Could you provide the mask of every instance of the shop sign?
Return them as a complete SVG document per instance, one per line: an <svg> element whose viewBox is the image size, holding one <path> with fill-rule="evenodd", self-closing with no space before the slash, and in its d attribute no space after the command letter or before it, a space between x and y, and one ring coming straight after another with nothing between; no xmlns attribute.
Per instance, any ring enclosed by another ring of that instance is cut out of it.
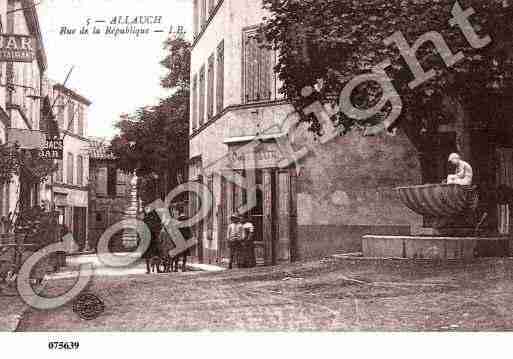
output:
<svg viewBox="0 0 513 359"><path fill-rule="evenodd" d="M23 35L9 34L0 34L0 62L31 62L35 59L36 42L34 38L30 36Z"/></svg>
<svg viewBox="0 0 513 359"><path fill-rule="evenodd" d="M40 158L48 160L63 160L63 139L56 137L51 137L47 136L46 141L43 146L40 150Z"/></svg>

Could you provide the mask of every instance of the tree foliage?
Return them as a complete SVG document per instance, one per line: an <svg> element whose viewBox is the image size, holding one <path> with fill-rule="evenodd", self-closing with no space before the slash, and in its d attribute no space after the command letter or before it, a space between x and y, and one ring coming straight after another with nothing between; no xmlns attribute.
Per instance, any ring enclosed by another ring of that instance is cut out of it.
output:
<svg viewBox="0 0 513 359"><path fill-rule="evenodd" d="M391 64L386 70L403 102L403 111L399 122L404 126L414 126L408 122L408 114L418 115L434 108L433 103L440 103L442 96L450 94L469 102L485 89L511 89L513 58L512 44L513 34L513 6L505 7L507 0L459 0L462 10L473 7L475 13L469 19L478 35L482 37L489 34L493 43L481 49L473 49L459 28L450 26L451 12L456 0L264 0L264 6L271 14L265 21L261 29L261 34L266 43L278 50L279 58L276 70L283 83L282 92L300 109L313 99L300 97L302 87L315 85L321 79L322 89L316 96L328 100L330 94L338 94L351 79L360 74L370 72L372 67L385 60L390 60ZM398 31L402 33L410 46L425 33L435 31L441 34L453 53L463 51L465 58L449 68L445 65L432 43L426 43L418 49L416 54L425 72L433 68L437 76L413 89L407 84L415 78L403 59L397 46L385 44L383 40ZM354 90L352 101L356 108L367 108L374 105L379 99L381 94L374 83L366 83ZM348 128L354 125L369 125L349 119L339 113L334 117L335 122ZM312 121L312 128L316 130L316 118L303 116L303 120Z"/></svg>
<svg viewBox="0 0 513 359"><path fill-rule="evenodd" d="M163 67L167 69L167 73L161 82L162 87L170 89L179 88L185 90L189 89L190 66L191 44L179 37L169 37L164 44L164 49L168 52L167 55L160 63Z"/></svg>
<svg viewBox="0 0 513 359"><path fill-rule="evenodd" d="M112 150L118 159L118 164L121 169L127 172L137 171L139 176L144 177L142 182L150 186L156 186L152 178L169 178L165 186L169 187L176 183L177 174L182 172L185 167L188 156L189 110L189 80L190 58L190 43L178 38L169 38L165 44L165 48L169 52L161 64L168 70L161 83L163 87L171 89L173 93L168 97L160 100L158 106L142 107L132 117L122 119L114 125L119 129L119 134L113 139L111 144Z"/></svg>

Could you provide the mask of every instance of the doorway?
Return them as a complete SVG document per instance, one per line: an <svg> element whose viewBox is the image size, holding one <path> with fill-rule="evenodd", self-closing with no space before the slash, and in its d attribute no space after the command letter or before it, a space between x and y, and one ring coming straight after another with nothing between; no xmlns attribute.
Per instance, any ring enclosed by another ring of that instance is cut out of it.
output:
<svg viewBox="0 0 513 359"><path fill-rule="evenodd" d="M87 209L84 207L73 207L73 235L76 243L79 247L80 251L84 250L86 241L86 235L87 229L86 225Z"/></svg>

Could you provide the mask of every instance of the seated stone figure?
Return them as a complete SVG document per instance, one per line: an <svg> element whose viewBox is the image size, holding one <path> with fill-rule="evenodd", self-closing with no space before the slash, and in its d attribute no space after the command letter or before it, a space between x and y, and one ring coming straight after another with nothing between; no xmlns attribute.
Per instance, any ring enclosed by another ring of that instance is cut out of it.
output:
<svg viewBox="0 0 513 359"><path fill-rule="evenodd" d="M468 185L472 185L472 180L473 174L472 167L466 162L461 159L460 155L456 153L452 153L449 157L448 161L456 166L456 174L449 174L447 178L447 183L449 184Z"/></svg>

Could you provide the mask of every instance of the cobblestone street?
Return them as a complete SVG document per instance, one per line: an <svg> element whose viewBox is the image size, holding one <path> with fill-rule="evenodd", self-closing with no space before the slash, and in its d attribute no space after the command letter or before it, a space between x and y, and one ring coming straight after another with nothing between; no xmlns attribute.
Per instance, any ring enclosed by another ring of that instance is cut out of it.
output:
<svg viewBox="0 0 513 359"><path fill-rule="evenodd" d="M320 261L273 267L228 271L216 273L194 272L155 275L137 274L96 276L89 290L105 300L106 310L97 320L83 321L72 311L71 304L52 311L27 310L18 327L19 331L135 331L311 330L420 330L437 331L508 330L513 328L513 287L511 280L513 260L482 260L469 265L458 263L440 264L427 262L331 259ZM61 292L71 285L72 279L50 280L47 286L48 296Z"/></svg>

